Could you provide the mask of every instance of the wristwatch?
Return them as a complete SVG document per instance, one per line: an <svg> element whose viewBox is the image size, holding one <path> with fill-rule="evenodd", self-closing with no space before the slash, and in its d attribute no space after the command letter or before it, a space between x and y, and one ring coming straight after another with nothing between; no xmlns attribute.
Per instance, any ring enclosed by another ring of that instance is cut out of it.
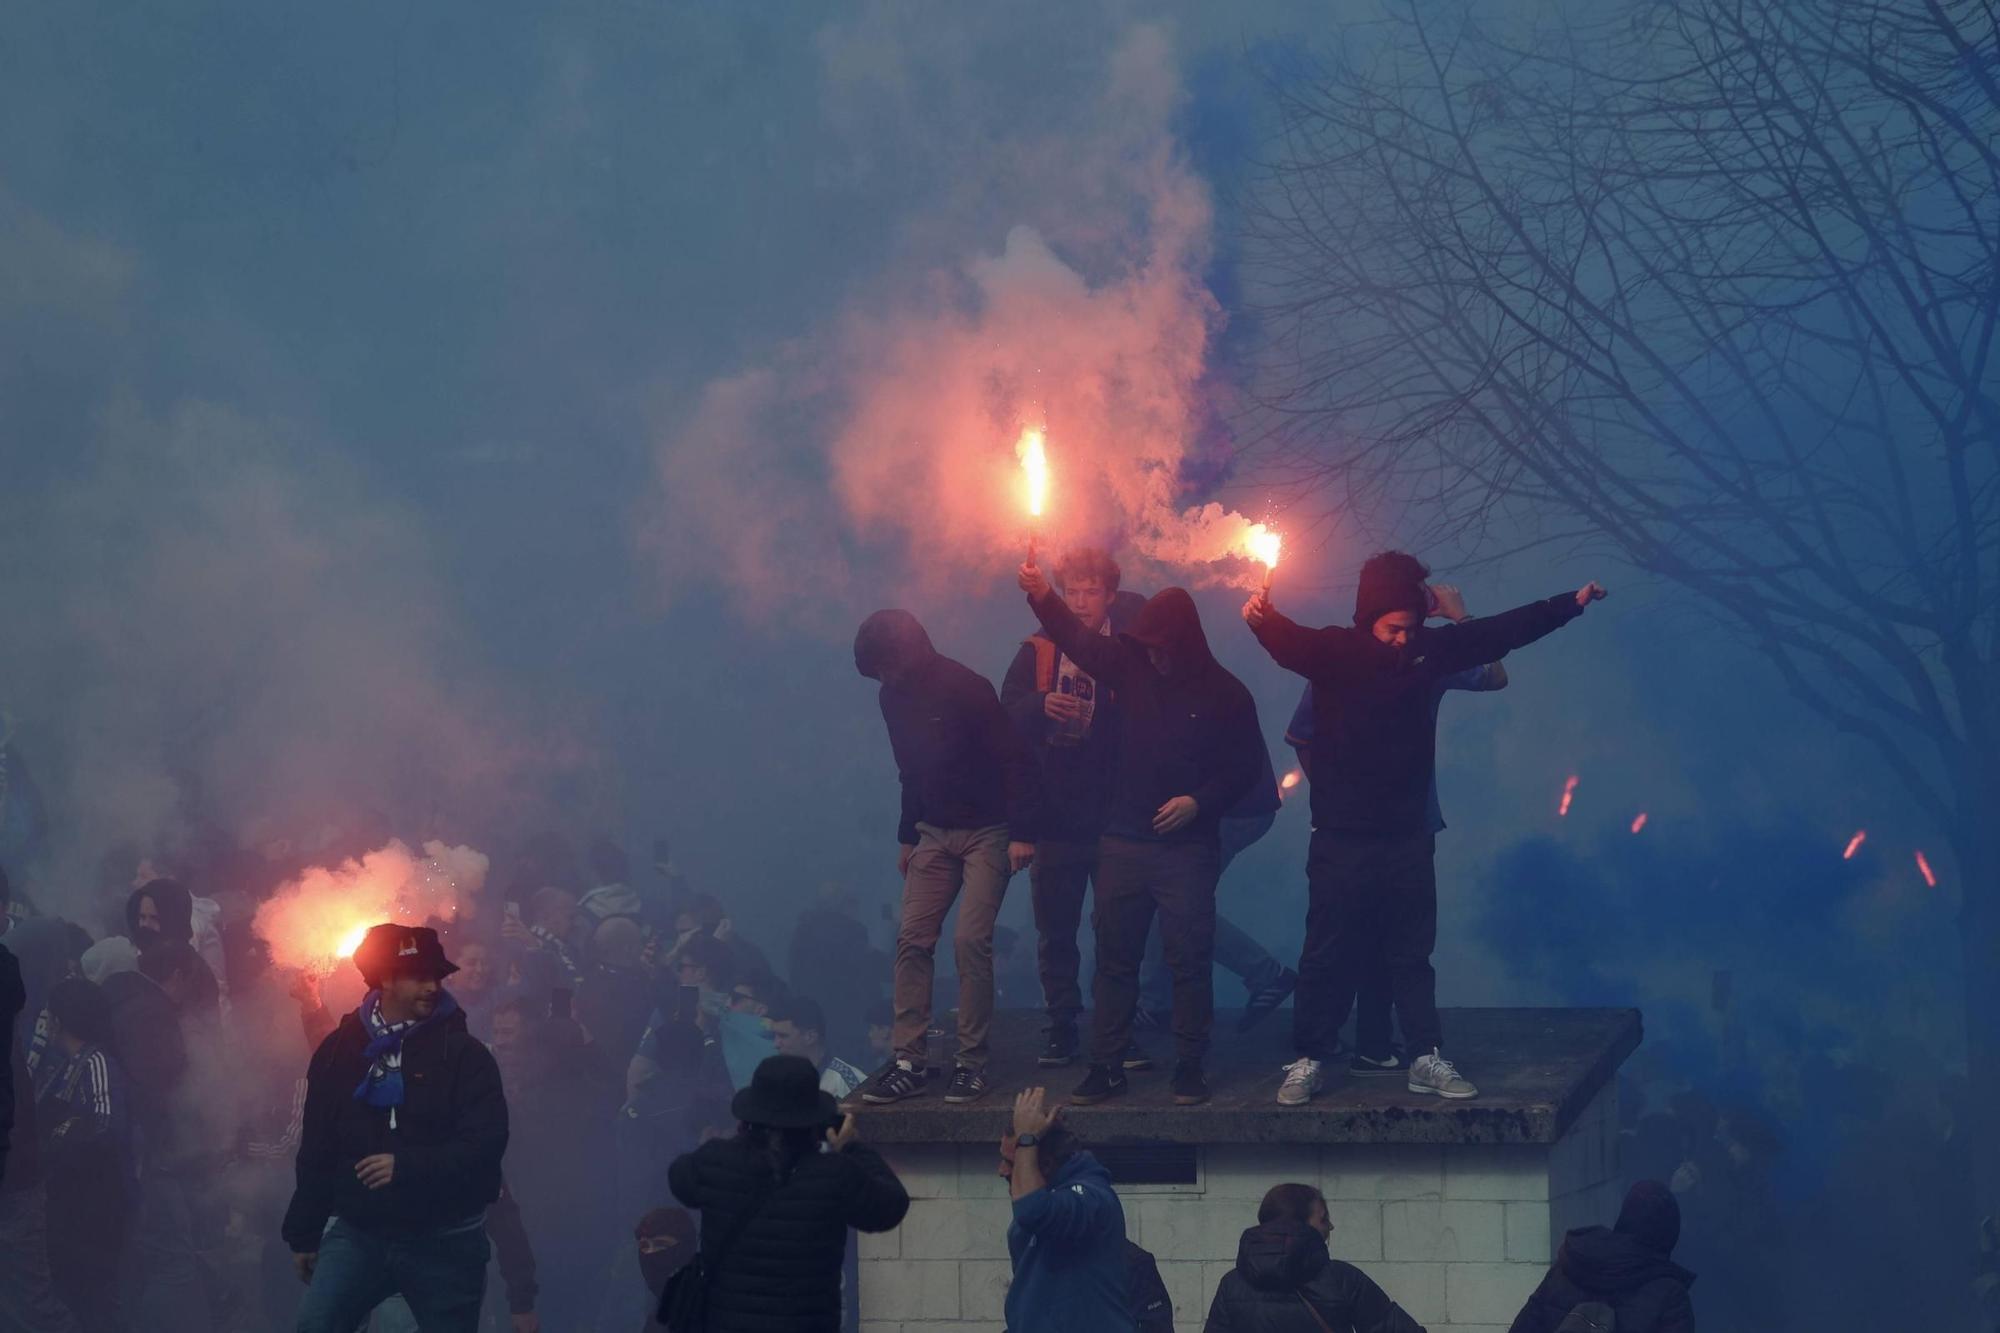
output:
<svg viewBox="0 0 2000 1333"><path fill-rule="evenodd" d="M1016 1140L1016 1148L1034 1147L1039 1144L1039 1135L1032 1133L1026 1133L1018 1136Z"/></svg>

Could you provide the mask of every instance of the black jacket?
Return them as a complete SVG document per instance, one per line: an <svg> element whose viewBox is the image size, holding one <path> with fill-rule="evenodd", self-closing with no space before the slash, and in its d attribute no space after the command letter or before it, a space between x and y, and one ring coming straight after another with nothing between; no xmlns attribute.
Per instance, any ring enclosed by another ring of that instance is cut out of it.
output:
<svg viewBox="0 0 2000 1333"><path fill-rule="evenodd" d="M156 983L138 971L122 971L106 976L101 986L109 1008L115 1050L127 1080L135 1149L143 1161L156 1162L173 1156L172 1125L176 1097L190 1062L178 1007Z"/></svg>
<svg viewBox="0 0 2000 1333"><path fill-rule="evenodd" d="M1045 712L1040 657L1061 652L1045 634L1035 634L1023 642L1004 676L1000 693L1002 705L1040 772L1042 808L1041 831L1042 837L1093 842L1102 831L1112 787L1117 750L1117 700L1109 688L1099 686L1090 730L1073 744L1053 744L1054 725ZM1119 593L1108 614L1114 632L1144 603L1134 594Z"/></svg>
<svg viewBox="0 0 2000 1333"><path fill-rule="evenodd" d="M738 1139L713 1140L674 1161L668 1174L673 1195L681 1204L700 1211L702 1252L710 1256L747 1210L759 1209L709 1275L706 1333L838 1333L842 1320L841 1273L849 1227L876 1233L898 1227L909 1209L909 1196L881 1156L858 1143L839 1154L811 1153L803 1157L782 1184L776 1183L774 1166L766 1153Z"/></svg>
<svg viewBox="0 0 2000 1333"><path fill-rule="evenodd" d="M1185 794L1197 800L1198 817L1163 840L1180 842L1214 839L1218 820L1239 803L1269 765L1252 698L1240 682L1217 662L1210 650L1192 599L1182 588L1168 588L1149 600L1126 630L1108 637L1088 634L1054 590L1031 604L1048 635L1068 657L1117 694L1118 752L1105 833L1127 838L1162 840L1151 828L1155 812L1168 800ZM1153 668L1148 647L1165 649L1169 656L1167 673Z"/></svg>
<svg viewBox="0 0 2000 1333"><path fill-rule="evenodd" d="M31 1186L37 1179L32 1083L25 1068L24 1052L16 1030L25 1004L25 991L18 962L4 944L0 942L0 1192Z"/></svg>
<svg viewBox="0 0 2000 1333"><path fill-rule="evenodd" d="M1406 651L1378 641L1368 628L1333 626L1310 630L1273 611L1253 632L1277 663L1313 682L1314 770L1310 775L1311 812L1315 831L1356 831L1395 835L1423 834L1429 830L1429 796L1434 779L1437 683L1445 676L1499 659L1566 624L1582 611L1571 593L1495 615L1419 631Z"/></svg>
<svg viewBox="0 0 2000 1333"><path fill-rule="evenodd" d="M870 675L893 663L899 669L894 682L881 685L879 700L902 785L898 843L916 845L920 822L947 829L976 829L1005 824L1011 841L1033 842L1038 832L1039 786L1032 761L1011 726L991 683L973 670L936 652L923 628L908 613L880 612L865 622L857 646L857 663Z"/></svg>
<svg viewBox="0 0 2000 1333"><path fill-rule="evenodd" d="M1376 1283L1355 1266L1329 1258L1325 1238L1305 1224L1281 1221L1252 1227L1242 1234L1236 1266L1217 1285L1204 1333L1324 1333L1322 1326L1305 1307L1307 1303L1335 1333L1423 1333L1422 1327L1388 1297Z"/></svg>
<svg viewBox="0 0 2000 1333"><path fill-rule="evenodd" d="M462 1010L408 1035L401 1053L405 1098L390 1127L390 1111L356 1100L353 1094L368 1072L366 1031L357 1013L350 1012L316 1050L308 1071L308 1090L297 1160L295 1192L283 1223L282 1236L294 1252L316 1252L328 1218L336 1216L364 1230L407 1233L434 1229L477 1216L500 1196L502 1159L508 1140L508 1114L498 1069L488 1049L467 1032ZM357 1161L383 1152L396 1157L392 1182L378 1190L368 1190L354 1175Z"/></svg>
<svg viewBox="0 0 2000 1333"><path fill-rule="evenodd" d="M1127 1238L1124 1245L1130 1283L1132 1316L1137 1333L1173 1333L1174 1323L1171 1298L1159 1273L1155 1256Z"/></svg>
<svg viewBox="0 0 2000 1333"><path fill-rule="evenodd" d="M1689 1293L1695 1275L1634 1238L1600 1226L1569 1231L1558 1253L1556 1261L1516 1318L1509 1333L1551 1333L1576 1305L1590 1300L1610 1305L1615 1312L1617 1333L1693 1333L1695 1325Z"/></svg>

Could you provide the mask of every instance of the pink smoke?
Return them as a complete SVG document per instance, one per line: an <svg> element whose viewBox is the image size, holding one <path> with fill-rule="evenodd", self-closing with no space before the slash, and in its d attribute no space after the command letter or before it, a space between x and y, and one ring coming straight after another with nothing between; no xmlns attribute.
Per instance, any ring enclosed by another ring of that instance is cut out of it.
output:
<svg viewBox="0 0 2000 1333"><path fill-rule="evenodd" d="M273 964L324 976L349 957L368 926L388 922L413 925L454 919L483 885L489 862L486 856L466 846L451 847L435 840L424 844L421 856L397 839L379 850L329 867L314 867L282 886L257 909L252 932L268 944Z"/></svg>

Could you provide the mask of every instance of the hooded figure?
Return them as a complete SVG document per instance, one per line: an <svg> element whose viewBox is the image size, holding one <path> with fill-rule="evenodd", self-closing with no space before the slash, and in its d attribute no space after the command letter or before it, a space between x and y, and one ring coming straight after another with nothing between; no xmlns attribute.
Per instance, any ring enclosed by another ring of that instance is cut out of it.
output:
<svg viewBox="0 0 2000 1333"><path fill-rule="evenodd" d="M1422 1333L1421 1327L1358 1267L1329 1257L1327 1237L1307 1223L1287 1218L1258 1224L1242 1233L1235 1268L1224 1275L1215 1292L1204 1333L1324 1333L1325 1328L1352 1329L1359 1333Z"/></svg>
<svg viewBox="0 0 2000 1333"><path fill-rule="evenodd" d="M1656 1181L1641 1181L1631 1186L1614 1228L1595 1226L1569 1231L1549 1272L1514 1321L1509 1333L1552 1333L1575 1307L1589 1301L1609 1306L1615 1314L1617 1333L1693 1333L1694 1320L1689 1291L1695 1275L1670 1260L1680 1232L1680 1207L1668 1187Z"/></svg>
<svg viewBox="0 0 2000 1333"><path fill-rule="evenodd" d="M1140 962L1156 910L1173 983L1173 1026L1177 1051L1174 1099L1183 1106L1207 1100L1204 1063L1213 1019L1212 972L1216 885L1220 870L1219 822L1269 766L1248 690L1214 659L1190 594L1170 587L1147 601L1124 631L1108 637L1090 633L1031 566L1022 571L1031 606L1057 648L1118 697L1118 751L1096 878L1097 965L1090 1074L1070 1099L1086 1105L1125 1090L1119 1063L1130 1040Z"/></svg>
<svg viewBox="0 0 2000 1333"><path fill-rule="evenodd" d="M133 890L128 897L125 912L128 936L143 951L158 942L177 941L192 944L194 938L192 894L177 881L166 878L156 878Z"/></svg>
<svg viewBox="0 0 2000 1333"><path fill-rule="evenodd" d="M954 947L959 975L958 1044L948 1102L965 1103L983 1096L994 995L991 936L1011 874L1031 857L1039 811L1039 787L1032 761L1012 729L991 683L967 667L937 653L922 626L905 610L884 610L867 617L857 633L853 652L858 673L881 682L879 702L900 777L899 868L906 880L895 970L896 1065L863 1095L878 1104L924 1094L936 948L944 918L962 892Z"/></svg>

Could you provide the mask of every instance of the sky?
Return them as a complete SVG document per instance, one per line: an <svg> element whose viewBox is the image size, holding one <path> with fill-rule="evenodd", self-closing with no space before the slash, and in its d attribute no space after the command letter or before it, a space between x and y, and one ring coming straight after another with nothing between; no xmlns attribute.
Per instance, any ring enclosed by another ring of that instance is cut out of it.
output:
<svg viewBox="0 0 2000 1333"><path fill-rule="evenodd" d="M1244 304L1238 210L1271 130L1258 53L1329 31L1324 7L1276 2L1243 6L1026 4L937 11L908 6L498 5L468 13L385 6L12 7L0 69L0 577L0 699L49 789L60 832L43 890L55 902L88 894L94 858L115 840L170 846L198 810L257 840L370 821L496 852L541 824L672 841L691 877L760 915L837 880L875 904L893 898L894 775L871 686L851 669L852 626L880 605L916 610L944 649L997 679L1029 622L1011 580L1025 531L1010 480L1012 421L1046 412L1060 493L1049 537L1118 541L1131 586L1193 585L1220 655L1253 689L1274 752L1298 693L1235 621L1244 569L1212 557L1236 522L1267 518L1296 534L1277 579L1278 603L1306 620L1345 622L1358 560L1397 539L1399 519L1263 486L1242 387L1254 370L1256 317ZM1795 826L1835 877L1848 834L1871 828L1869 882L1897 914L1938 913L1950 900L1911 895L1909 850L1929 836L1876 764L1787 698L1755 653L1679 593L1586 558L1534 555L1440 571L1486 611L1602 579L1614 596L1553 639L1516 655L1505 695L1449 701L1441 733L1444 1000L1531 1003L1553 993L1485 924L1510 851L1544 838L1611 874L1610 834L1709 857L1747 826ZM1224 888L1224 907L1284 952L1299 929L1305 816L1293 807ZM1582 778L1571 817L1554 816L1568 774ZM1741 895L1766 891L1762 864L1742 868Z"/></svg>

